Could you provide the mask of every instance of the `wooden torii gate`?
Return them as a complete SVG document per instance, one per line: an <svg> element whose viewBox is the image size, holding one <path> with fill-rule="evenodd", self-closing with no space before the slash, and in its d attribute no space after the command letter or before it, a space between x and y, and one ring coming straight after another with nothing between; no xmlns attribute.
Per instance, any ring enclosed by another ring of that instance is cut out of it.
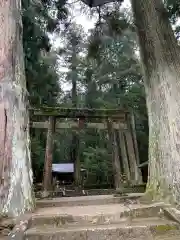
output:
<svg viewBox="0 0 180 240"><path fill-rule="evenodd" d="M33 116L41 116L46 117L47 120L44 122L31 122L30 127L35 128L48 129L47 138L47 142L45 159L44 172L44 178L43 185L45 191L50 191L51 189L52 162L53 158L53 136L56 130L61 129L69 129L67 128L75 129L79 131L83 128L96 128L100 130L108 130L109 141L111 146L112 152L112 162L114 174L114 184L116 189L121 188L123 180L121 176L125 176L126 180L129 184L142 184L142 178L141 173L138 167L139 165L139 159L137 143L134 123L133 116L130 112L124 110L116 109L98 109L76 108L63 108L57 107L53 108L49 107L43 107L39 109L31 109ZM75 179L78 183L78 178L80 175L80 162L75 162ZM120 143L120 158L119 156L118 145L117 147L118 142ZM78 119L78 121L67 121L67 119ZM91 119L91 122L86 123L86 121ZM97 120L101 119L101 122L97 122ZM62 122L63 117L66 121ZM117 143L117 136L119 140Z"/></svg>

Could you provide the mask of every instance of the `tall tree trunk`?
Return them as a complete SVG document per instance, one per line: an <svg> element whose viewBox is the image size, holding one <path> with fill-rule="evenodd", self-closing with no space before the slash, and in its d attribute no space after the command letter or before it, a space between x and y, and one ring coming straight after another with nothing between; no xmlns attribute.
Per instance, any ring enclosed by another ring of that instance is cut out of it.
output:
<svg viewBox="0 0 180 240"><path fill-rule="evenodd" d="M93 74L93 70L91 69L87 69L85 73L85 79L87 88L87 92L85 98L85 103L86 107L91 109L95 107L96 103L96 94L97 90L96 88L96 84L93 80L92 78Z"/></svg>
<svg viewBox="0 0 180 240"><path fill-rule="evenodd" d="M33 208L34 202L32 187L33 181L30 154L29 119L27 108L27 93L24 67L24 63L22 41L22 35L21 6L21 0L1 0L0 3L0 158L0 213L16 216L24 212Z"/></svg>
<svg viewBox="0 0 180 240"><path fill-rule="evenodd" d="M52 190L52 171L53 153L54 140L55 124L55 120L53 116L49 117L49 124L47 133L46 148L45 158L44 169L43 187L44 193L44 197L48 195L50 190Z"/></svg>
<svg viewBox="0 0 180 240"><path fill-rule="evenodd" d="M179 82L180 76L180 51L163 4L162 0L131 0L137 31L139 38L140 51L145 79L144 80L149 120L149 175L147 187L147 196L151 196L152 200L161 200L176 203L180 201L180 119L180 86Z"/></svg>
<svg viewBox="0 0 180 240"><path fill-rule="evenodd" d="M72 139L71 154L71 158L74 163L74 178L75 184L78 188L80 184L80 161L78 151L79 153L79 137L78 133L74 131L73 134ZM72 62L72 107L75 108L77 107L77 71L76 67L77 63L76 54L76 45L73 45Z"/></svg>

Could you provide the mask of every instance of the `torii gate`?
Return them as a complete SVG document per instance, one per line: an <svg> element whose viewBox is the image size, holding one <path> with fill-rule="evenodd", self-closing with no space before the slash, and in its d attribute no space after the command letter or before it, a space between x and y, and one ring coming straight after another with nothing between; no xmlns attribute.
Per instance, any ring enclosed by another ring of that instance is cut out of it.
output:
<svg viewBox="0 0 180 240"><path fill-rule="evenodd" d="M58 107L54 108L50 107L43 107L39 109L31 109L33 116L42 116L47 117L47 121L43 122L32 122L30 126L33 128L37 128L48 129L46 153L44 171L44 189L48 191L51 189L52 159L53 161L53 136L56 130L61 129L66 129L70 128L75 129L79 131L83 128L95 128L103 130L108 130L109 141L111 145L112 149L112 162L114 174L114 184L116 189L121 188L122 182L122 176L126 176L126 181L131 184L142 184L142 178L141 173L138 167L139 165L139 159L137 143L134 122L133 117L131 113L127 111L118 109L98 109L76 108L62 108ZM80 169L80 162L75 162L75 178L78 178ZM120 142L121 157L119 157L116 135L117 131ZM73 118L79 121L67 121L61 122L57 120L63 118L68 119ZM88 123L85 122L90 119L95 121L94 122ZM97 122L97 119L101 119L101 122Z"/></svg>

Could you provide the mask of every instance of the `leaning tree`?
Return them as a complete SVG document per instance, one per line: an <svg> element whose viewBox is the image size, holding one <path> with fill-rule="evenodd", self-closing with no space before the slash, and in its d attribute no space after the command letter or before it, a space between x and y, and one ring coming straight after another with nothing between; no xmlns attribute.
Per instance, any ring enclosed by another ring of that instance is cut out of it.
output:
<svg viewBox="0 0 180 240"><path fill-rule="evenodd" d="M27 108L27 94L24 67L23 49L22 42L22 32L21 9L21 0L1 0L0 3L0 158L0 214L4 214L16 216L27 210L31 210L33 208L34 202L32 191L32 175L29 144L29 128L28 124L29 118Z"/></svg>

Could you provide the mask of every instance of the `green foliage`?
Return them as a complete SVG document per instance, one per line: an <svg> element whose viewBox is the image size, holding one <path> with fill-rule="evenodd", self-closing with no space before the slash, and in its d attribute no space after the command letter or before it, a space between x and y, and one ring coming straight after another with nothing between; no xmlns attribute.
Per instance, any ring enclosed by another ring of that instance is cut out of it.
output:
<svg viewBox="0 0 180 240"><path fill-rule="evenodd" d="M135 116L137 137L141 163L148 159L148 121L145 95L138 51L135 29L133 22L129 21L130 16L115 7L108 9L104 8L101 14L101 22L97 22L96 26L91 32L90 36L86 36L80 26L73 23L66 23L66 19L68 12L64 7L65 1L42 0L40 5L32 5L30 1L23 0L23 14L25 63L28 89L30 93L30 104L38 106L41 104L51 106L59 104L64 107L72 107L72 103L79 107L100 108L114 108L125 107L134 112ZM98 131L94 129L88 129L77 132L80 139L79 154L82 167L86 168L88 173L86 184L112 184L113 180L111 157L111 150L108 143L108 137L107 132ZM36 130L32 135L32 159L35 176L41 176L43 167L46 138L46 132ZM61 132L56 134L55 141L54 162L70 162L70 150L72 143L73 130L61 130ZM68 68L68 72L57 74L57 54L50 52L51 47L47 33L60 30L60 23L65 23L65 30L61 34L64 46L59 49L58 54L61 61L61 66ZM179 16L179 1L171 0L166 0L167 9L172 23L176 23ZM59 83L59 79L62 84L66 83L72 86L72 90L62 92ZM179 35L179 26L177 25L175 31L178 38Z"/></svg>
<svg viewBox="0 0 180 240"><path fill-rule="evenodd" d="M64 47L60 49L61 58L63 58L63 63L68 69L67 73L62 75L61 82L69 82L72 86L72 91L65 93L61 100L60 105L66 107L71 107L73 102L73 96L76 96L75 101L76 106L94 108L112 108L125 107L134 110L136 116L138 140L140 151L140 156L142 160L147 160L147 147L148 129L144 90L142 82L142 77L140 69L140 64L138 58L134 52L136 48L136 41L134 32L123 14L119 14L120 22L117 18L118 30L110 27L111 21L112 15L106 14L106 21L103 23L106 31L102 33L104 40L99 43L99 49L95 55L91 53L92 49L91 46L94 37L94 33L90 36L87 51L84 51L84 46L87 45L86 38L82 33L82 29L78 26L74 24L70 25L68 30L64 38ZM107 184L112 185L113 181L111 154L111 145L108 141L107 131L104 132L91 129L78 131L80 145L78 149L82 167L86 168L88 172L86 181L86 185L93 184ZM70 153L72 145L73 130L62 130L55 137L55 141L54 162L67 162L72 161ZM41 159L44 153L44 146L38 150L36 140L33 147L35 152L40 150L41 154L33 157ZM41 99L49 104L51 100L43 90L41 85L42 92L40 92ZM43 161L39 160L35 167L42 170ZM52 88L53 92L50 94L51 98L56 91L54 86ZM48 88L49 84L45 76L44 78ZM42 69L41 76L45 70L42 65ZM36 91L37 87L33 91L38 98ZM54 75L52 78L56 83L56 78ZM40 80L36 84L44 84ZM123 29L121 33L118 29ZM112 29L115 34L112 35ZM84 89L81 92L80 88Z"/></svg>
<svg viewBox="0 0 180 240"><path fill-rule="evenodd" d="M165 3L169 14L170 20L171 18L174 22L178 20L177 19L180 15L180 2L177 0L165 0Z"/></svg>
<svg viewBox="0 0 180 240"><path fill-rule="evenodd" d="M138 57L135 52L137 48L136 37L133 26L128 21L125 15L121 12L115 12L114 10L113 14L104 13L105 19L98 34L99 28L94 31L90 37L88 52L87 56L84 62L86 69L84 76L84 83L86 87L86 106L93 108L113 108L124 107L135 112L137 137L140 153L140 161L142 162L147 160L148 156L148 120L147 116L145 94L142 79L140 64ZM83 162L89 173L89 178L86 180L90 182L102 183L110 181L112 184L112 171L111 155L108 149L108 137L100 138L99 134L93 134L92 129L85 132L86 146L84 150L84 158ZM94 140L95 146L88 148ZM91 137L87 135L91 133ZM102 178L98 178L100 174Z"/></svg>
<svg viewBox="0 0 180 240"><path fill-rule="evenodd" d="M59 77L57 71L57 57L55 53L50 52L51 46L47 32L58 31L60 21L62 22L66 19L67 15L67 11L64 7L65 1L48 1L50 0L36 1L22 0L22 7L23 13L22 17L23 25L23 42L25 58L25 70L26 74L27 86L29 93L29 101L31 106L49 105L51 106L56 104L60 93ZM42 179L42 171L44 162L44 158L46 138L46 133L44 133L40 130L36 130L36 134L31 130L31 140L32 162L35 177L38 181ZM32 121L32 116L30 116L30 117ZM50 11L53 9L54 12Z"/></svg>
<svg viewBox="0 0 180 240"><path fill-rule="evenodd" d="M113 184L113 177L111 160L110 156L107 151L108 150L104 148L94 147L96 148L88 147L84 152L84 159L83 166L88 172L86 183L93 184L100 184L104 183Z"/></svg>
<svg viewBox="0 0 180 240"><path fill-rule="evenodd" d="M55 105L57 96L60 91L58 81L58 77L56 69L56 56L49 53L51 47L47 33L48 27L47 23L53 19L49 16L48 11L48 7L47 5L48 1L44 1L44 5L36 5L29 1L24 0L22 1L23 13L23 25L24 29L23 34L23 42L25 57L25 65L27 84L28 91L30 96L29 100L31 105L38 105L42 104Z"/></svg>
<svg viewBox="0 0 180 240"><path fill-rule="evenodd" d="M177 0L166 0L165 3L165 4L167 8L168 13L170 21L175 25L175 34L178 40L180 39L180 24L178 23L180 15L180 2Z"/></svg>

